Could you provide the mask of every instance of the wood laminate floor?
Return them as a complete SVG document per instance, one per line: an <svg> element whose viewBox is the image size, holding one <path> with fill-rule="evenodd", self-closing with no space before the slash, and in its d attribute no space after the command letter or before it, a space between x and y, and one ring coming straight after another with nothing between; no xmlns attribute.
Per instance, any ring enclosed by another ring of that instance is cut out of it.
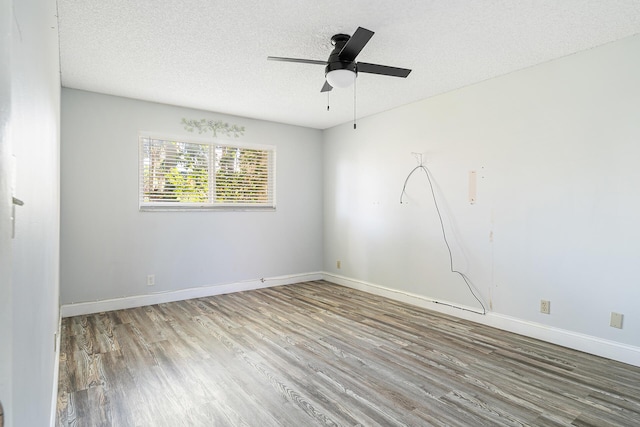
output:
<svg viewBox="0 0 640 427"><path fill-rule="evenodd" d="M562 426L640 426L640 369L631 366L512 334L325 282L310 282L292 285L63 319L57 415L57 426L408 426Z"/></svg>

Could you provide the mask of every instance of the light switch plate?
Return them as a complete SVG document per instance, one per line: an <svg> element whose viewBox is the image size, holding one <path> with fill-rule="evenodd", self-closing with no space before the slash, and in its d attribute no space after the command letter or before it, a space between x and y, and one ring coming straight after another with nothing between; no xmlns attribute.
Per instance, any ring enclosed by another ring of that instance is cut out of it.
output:
<svg viewBox="0 0 640 427"><path fill-rule="evenodd" d="M611 311L610 326L615 328L622 329L623 319L623 314L612 312Z"/></svg>

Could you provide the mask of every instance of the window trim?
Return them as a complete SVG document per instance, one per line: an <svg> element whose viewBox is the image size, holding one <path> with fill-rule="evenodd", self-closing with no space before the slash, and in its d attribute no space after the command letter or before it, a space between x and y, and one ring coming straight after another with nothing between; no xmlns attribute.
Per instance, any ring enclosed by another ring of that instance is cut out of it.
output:
<svg viewBox="0 0 640 427"><path fill-rule="evenodd" d="M138 149L138 207L140 212L163 211L177 212L182 211L188 212L199 211L276 211L276 184L277 166L276 145L260 144L232 141L228 139L216 137L215 140L190 136L162 134L151 132L139 132L137 141ZM143 138L189 143L202 144L213 146L220 145L237 148L264 150L269 152L271 166L269 180L271 184L272 200L271 204L255 203L226 203L220 202L208 203L168 202L143 202L144 176L144 165Z"/></svg>

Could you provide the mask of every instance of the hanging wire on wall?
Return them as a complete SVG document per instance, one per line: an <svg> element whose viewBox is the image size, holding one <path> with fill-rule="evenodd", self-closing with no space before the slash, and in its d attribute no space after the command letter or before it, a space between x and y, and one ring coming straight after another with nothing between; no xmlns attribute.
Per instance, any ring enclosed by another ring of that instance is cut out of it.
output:
<svg viewBox="0 0 640 427"><path fill-rule="evenodd" d="M406 187L409 180L416 171L422 170L427 177L431 193L440 224L444 242L448 251L451 272L459 275L464 281L472 295L482 307L482 314L486 315L486 310L485 306L473 290L472 282L467 275L454 268L453 257L450 245L448 241L442 216L437 200L431 177L431 173L423 163L422 154L420 153L412 153L416 158L418 164L408 175L405 180L400 197L400 203L403 204L403 198L406 193ZM446 303L438 302L436 300L436 303L471 312L477 313L476 311Z"/></svg>

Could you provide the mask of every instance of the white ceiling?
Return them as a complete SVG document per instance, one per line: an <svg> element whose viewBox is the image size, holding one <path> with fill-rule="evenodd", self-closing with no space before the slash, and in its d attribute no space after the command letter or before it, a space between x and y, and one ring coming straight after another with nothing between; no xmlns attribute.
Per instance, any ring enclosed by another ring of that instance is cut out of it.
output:
<svg viewBox="0 0 640 427"><path fill-rule="evenodd" d="M362 117L640 33L640 0L366 0L360 1L332 0L59 0L59 31L62 86L322 129L353 120L353 88L332 90L330 97L331 110L326 112L327 95L319 93L324 81L324 66L267 61L268 55L326 60L331 49L330 38L335 33L352 34L359 25L373 31L375 35L359 55L357 60L413 69L407 79L360 73L357 82L357 116Z"/></svg>

